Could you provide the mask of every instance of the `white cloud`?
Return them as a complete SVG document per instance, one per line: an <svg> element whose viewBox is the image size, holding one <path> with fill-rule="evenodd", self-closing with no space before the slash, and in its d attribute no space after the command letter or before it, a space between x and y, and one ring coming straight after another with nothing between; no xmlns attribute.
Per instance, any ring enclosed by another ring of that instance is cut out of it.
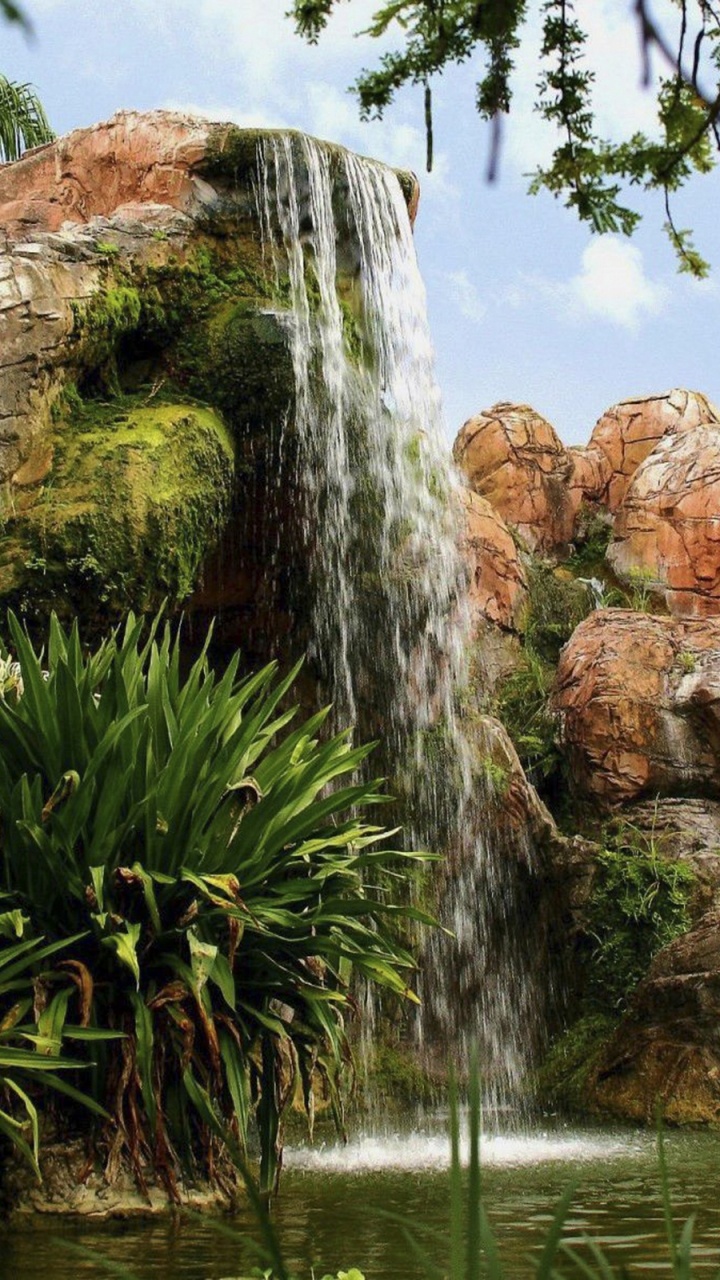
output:
<svg viewBox="0 0 720 1280"><path fill-rule="evenodd" d="M452 302L462 316L475 323L480 323L485 318L487 309L481 298L477 289L464 270L445 273L444 278L449 286L449 294Z"/></svg>
<svg viewBox="0 0 720 1280"><path fill-rule="evenodd" d="M570 281L568 288L570 299L582 311L635 332L645 317L657 315L664 310L670 295L666 286L649 278L646 274L642 252L637 247L618 237L606 235L591 241L583 252L581 272Z"/></svg>
<svg viewBox="0 0 720 1280"><path fill-rule="evenodd" d="M665 310L671 295L665 284L647 276L641 250L618 236L607 235L594 238L583 251L579 272L566 281L555 281L539 276L525 277L509 291L508 300L512 306L519 306L531 296L543 295L566 318L576 321L598 319L633 333L638 331L643 320L660 314Z"/></svg>

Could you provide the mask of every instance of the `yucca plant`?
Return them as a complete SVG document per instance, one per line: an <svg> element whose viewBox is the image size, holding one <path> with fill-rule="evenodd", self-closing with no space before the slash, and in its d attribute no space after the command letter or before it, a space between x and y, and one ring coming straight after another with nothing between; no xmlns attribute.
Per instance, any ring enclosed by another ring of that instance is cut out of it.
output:
<svg viewBox="0 0 720 1280"><path fill-rule="evenodd" d="M46 117L44 109L33 85L17 83L0 74L0 161L14 161L22 155L23 151L51 141L55 136Z"/></svg>
<svg viewBox="0 0 720 1280"><path fill-rule="evenodd" d="M387 800L376 783L356 780L370 748L352 746L348 732L322 740L325 711L290 730L297 709L285 707L297 668L280 680L273 664L246 678L239 678L237 656L218 680L208 666L207 645L183 679L178 637L132 618L91 654L84 653L76 625L69 634L52 618L46 656L38 654L14 615L7 620L18 668L7 659L0 708L0 890L25 922L26 936L69 941L64 976L44 984L45 1020L57 1044L70 1021L87 1032L95 1065L86 1073L94 1100L110 1112L108 1176L128 1157L141 1185L148 1169L176 1196L179 1175L190 1170L217 1177L216 1156L227 1137L243 1151L253 1114L259 1121L262 1188L275 1183L280 1153L280 1116L296 1082L312 1119L314 1086L320 1081L341 1124L338 1070L348 1055L345 1015L353 1009L353 973L409 997L410 955L395 941L394 916L428 917L408 906L394 906L373 883L375 871L398 859L425 856L388 850L386 831L355 816L359 808ZM117 1042L97 1038L108 1031L123 1035Z"/></svg>
<svg viewBox="0 0 720 1280"><path fill-rule="evenodd" d="M39 993L50 978L72 985L71 969L48 969L48 960L79 939L75 938L44 945L42 940L21 939L27 920L18 909L0 912L0 1132L29 1163L39 1179L39 1134L38 1111L33 1095L50 1088L66 1095L104 1117L108 1114L90 1098L56 1073L78 1070L78 1061L58 1055L59 1044L51 1022L41 1009L36 1020L28 1024L25 1020L37 1004ZM64 1029L65 1039L79 1037L87 1041L93 1034L68 1024Z"/></svg>

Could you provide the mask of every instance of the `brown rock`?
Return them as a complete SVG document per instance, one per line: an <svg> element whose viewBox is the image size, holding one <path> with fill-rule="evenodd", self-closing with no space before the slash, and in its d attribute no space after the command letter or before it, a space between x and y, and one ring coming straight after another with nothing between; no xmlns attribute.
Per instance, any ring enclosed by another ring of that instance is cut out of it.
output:
<svg viewBox="0 0 720 1280"><path fill-rule="evenodd" d="M598 420L587 447L570 450L574 470L572 486L584 500L602 505L614 514L622 502L631 479L640 465L664 435L681 433L708 422L720 423L720 411L701 393L675 388L665 394L626 400L612 407Z"/></svg>
<svg viewBox="0 0 720 1280"><path fill-rule="evenodd" d="M574 791L605 809L647 796L689 794L720 798L720 621L698 620L685 622L623 610L598 610L580 624L561 654L552 706L557 715Z"/></svg>
<svg viewBox="0 0 720 1280"><path fill-rule="evenodd" d="M629 1010L593 1072L589 1086L590 1101L604 1110L624 1118L652 1122L659 1103L667 1120L673 1123L716 1123L720 1118L720 911L713 909L688 933L669 944L656 957L648 973L634 995Z"/></svg>
<svg viewBox="0 0 720 1280"><path fill-rule="evenodd" d="M465 527L462 545L470 573L469 596L474 632L482 619L496 624L506 630L517 630L523 607L527 598L527 585L524 570L513 538L504 522L488 501L466 488L462 492L465 517Z"/></svg>
<svg viewBox="0 0 720 1280"><path fill-rule="evenodd" d="M666 797L639 803L622 811L622 816L613 825L621 838L639 838L642 847L655 850L662 859L686 862L698 878L690 905L693 916L699 915L714 905L720 905L718 894L720 887L720 802L711 800L685 797Z"/></svg>
<svg viewBox="0 0 720 1280"><path fill-rule="evenodd" d="M706 617L720 615L720 423L697 426L679 435L670 435L661 440L636 471L617 516L613 541L608 550L608 559L617 575L626 579L639 576L663 592L669 609L679 617Z"/></svg>
<svg viewBox="0 0 720 1280"><path fill-rule="evenodd" d="M488 500L505 522L516 528L531 549L553 554L567 547L572 538L574 511L569 485L572 469L571 458L550 423L528 406L499 403L466 422L456 440L453 452L455 461L473 492Z"/></svg>
<svg viewBox="0 0 720 1280"><path fill-rule="evenodd" d="M24 239L41 231L58 231L65 222L86 223L96 216L108 217L124 205L164 205L188 213L204 201L205 185L196 171L207 150L209 136L220 127L180 113L122 111L106 122L73 132L42 148L37 148L17 163L0 168L0 221L11 239Z"/></svg>

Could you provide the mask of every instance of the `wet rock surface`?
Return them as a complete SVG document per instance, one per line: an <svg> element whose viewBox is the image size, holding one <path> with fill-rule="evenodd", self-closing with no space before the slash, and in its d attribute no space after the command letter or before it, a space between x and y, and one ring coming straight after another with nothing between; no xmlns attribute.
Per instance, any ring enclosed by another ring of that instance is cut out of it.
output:
<svg viewBox="0 0 720 1280"><path fill-rule="evenodd" d="M589 1101L604 1112L652 1124L659 1106L669 1123L717 1123L720 1119L720 915L716 909L707 912L691 931L668 945L657 955L645 980L638 987L628 1012L601 1057L589 1083Z"/></svg>
<svg viewBox="0 0 720 1280"><path fill-rule="evenodd" d="M682 621L615 609L597 611L579 625L561 655L552 706L559 719L559 730L574 791L606 809L656 794L720 796L720 723L717 718L720 670L720 621Z"/></svg>

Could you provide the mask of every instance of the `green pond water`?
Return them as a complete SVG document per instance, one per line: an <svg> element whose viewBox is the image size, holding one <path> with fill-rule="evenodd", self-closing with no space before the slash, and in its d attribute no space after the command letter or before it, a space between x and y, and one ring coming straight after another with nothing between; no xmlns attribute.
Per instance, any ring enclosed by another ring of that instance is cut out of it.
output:
<svg viewBox="0 0 720 1280"><path fill-rule="evenodd" d="M447 1257L447 1140L439 1128L437 1133L408 1132L358 1139L346 1148L291 1149L274 1215L289 1263L303 1279L342 1267L359 1266L369 1280L414 1280L422 1274L392 1214L407 1216L432 1258L442 1266ZM484 1143L484 1196L510 1279L521 1280L532 1273L526 1258L540 1249L554 1206L570 1180L578 1183L566 1231L579 1249L582 1236L591 1233L632 1276L669 1275L663 1232L654 1138L646 1133L557 1129L525 1135L488 1138ZM44 1219L3 1232L0 1266L2 1280L66 1280L106 1274L96 1263L58 1247L59 1238L101 1252L105 1258L121 1263L139 1280L218 1280L243 1274L255 1261L248 1247L224 1237L207 1216L151 1223L113 1223L103 1227ZM666 1143L677 1222L695 1214L695 1263L698 1274L712 1274L720 1268L720 1136L705 1133L669 1132ZM238 1230L252 1232L252 1224L240 1217L233 1223ZM570 1260L564 1267L568 1278L578 1273Z"/></svg>

